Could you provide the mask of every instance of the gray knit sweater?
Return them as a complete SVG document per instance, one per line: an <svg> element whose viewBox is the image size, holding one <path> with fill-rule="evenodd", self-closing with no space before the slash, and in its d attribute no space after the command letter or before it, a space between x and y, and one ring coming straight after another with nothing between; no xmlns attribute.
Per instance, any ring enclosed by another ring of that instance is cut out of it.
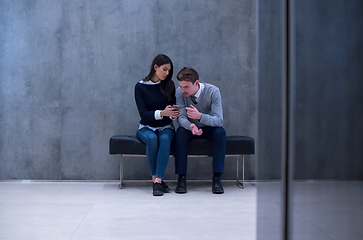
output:
<svg viewBox="0 0 363 240"><path fill-rule="evenodd" d="M205 86L200 95L197 104L194 104L190 98L191 97L184 97L179 86L176 91L176 104L181 106L181 112L178 118L178 124L186 129L190 130L190 126L193 122L198 128L206 126L219 127L223 126L223 116L221 95L218 87L211 84L204 83ZM195 119L191 119L187 117L185 106L191 107L189 106L192 105L197 108L202 115L200 121Z"/></svg>

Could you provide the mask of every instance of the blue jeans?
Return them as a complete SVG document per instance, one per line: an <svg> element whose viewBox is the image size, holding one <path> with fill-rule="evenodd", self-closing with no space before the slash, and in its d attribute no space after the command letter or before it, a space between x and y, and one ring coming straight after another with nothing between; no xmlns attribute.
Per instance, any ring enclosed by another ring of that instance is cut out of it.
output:
<svg viewBox="0 0 363 240"><path fill-rule="evenodd" d="M202 128L203 132L201 136L193 135L191 131L186 129L182 127L179 127L176 133L175 140L175 151L174 155L175 159L175 174L187 174L187 162L188 148L190 140L197 138L204 138L210 140L212 144L213 150L212 154L213 160L213 173L223 173L224 168L224 164L226 149L226 133L223 127L214 127L206 126Z"/></svg>
<svg viewBox="0 0 363 240"><path fill-rule="evenodd" d="M137 131L136 135L139 139L141 141L146 144L146 156L148 160L151 174L157 178L163 179L164 175L168 162L170 153L170 149L171 143L173 139L175 131L172 129L168 128L161 131L157 131L155 132L146 127L143 127Z"/></svg>

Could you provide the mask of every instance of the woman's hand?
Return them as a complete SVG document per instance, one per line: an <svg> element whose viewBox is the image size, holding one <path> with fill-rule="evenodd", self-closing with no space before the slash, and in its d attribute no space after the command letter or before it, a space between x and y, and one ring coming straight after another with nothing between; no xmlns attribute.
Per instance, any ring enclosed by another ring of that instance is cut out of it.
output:
<svg viewBox="0 0 363 240"><path fill-rule="evenodd" d="M167 116L173 118L175 118L179 116L180 115L180 111L179 109L174 107L170 105L167 105L165 109L160 112L162 113L160 113L162 117Z"/></svg>

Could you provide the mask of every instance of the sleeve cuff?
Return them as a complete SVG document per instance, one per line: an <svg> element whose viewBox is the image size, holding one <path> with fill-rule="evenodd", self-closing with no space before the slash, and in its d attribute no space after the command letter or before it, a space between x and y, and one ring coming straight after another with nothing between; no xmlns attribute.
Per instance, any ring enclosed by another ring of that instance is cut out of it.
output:
<svg viewBox="0 0 363 240"><path fill-rule="evenodd" d="M197 120L201 123L203 123L204 118L204 114L202 113L201 112L201 116L200 120Z"/></svg>
<svg viewBox="0 0 363 240"><path fill-rule="evenodd" d="M161 110L157 110L154 112L154 116L156 120L161 120L162 119L161 114Z"/></svg>

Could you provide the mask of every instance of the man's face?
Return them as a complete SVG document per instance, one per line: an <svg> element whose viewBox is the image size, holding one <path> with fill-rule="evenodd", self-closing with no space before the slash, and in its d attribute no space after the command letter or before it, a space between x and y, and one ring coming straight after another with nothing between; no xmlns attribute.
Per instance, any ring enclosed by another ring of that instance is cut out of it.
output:
<svg viewBox="0 0 363 240"><path fill-rule="evenodd" d="M185 97L190 97L192 95L196 94L199 89L199 80L196 80L194 84L192 82L186 81L179 81L179 85L184 96Z"/></svg>

